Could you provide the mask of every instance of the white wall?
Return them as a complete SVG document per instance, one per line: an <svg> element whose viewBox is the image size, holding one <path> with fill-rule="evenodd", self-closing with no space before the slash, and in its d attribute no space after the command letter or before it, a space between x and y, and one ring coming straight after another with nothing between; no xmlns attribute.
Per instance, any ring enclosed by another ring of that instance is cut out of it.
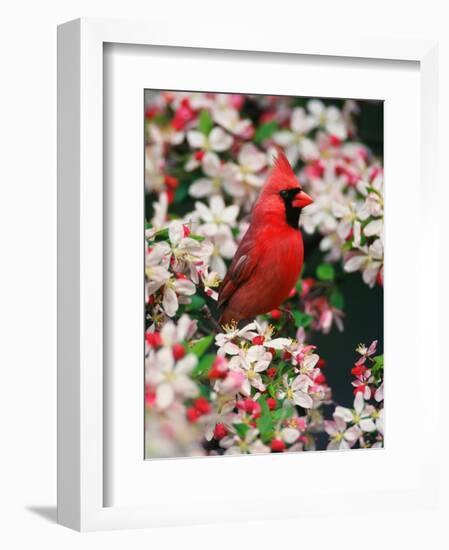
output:
<svg viewBox="0 0 449 550"><path fill-rule="evenodd" d="M449 36L442 2L432 0L413 2L377 0L373 2L348 1L290 2L286 0L247 2L241 0L203 1L176 0L142 1L91 0L41 1L18 0L3 4L1 11L0 158L0 293L0 546L8 550L33 545L45 548L97 548L99 544L112 548L207 548L272 548L293 547L378 548L400 536L401 546L443 548L442 537L447 539L442 513L431 511L416 517L404 516L399 509L397 517L348 517L345 522L331 519L324 525L316 521L210 527L79 535L42 518L42 514L53 516L56 497L56 110L56 25L79 16L149 19L155 16L168 26L171 18L181 18L196 33L206 26L229 25L229 33L250 32L253 25L265 25L268 33L300 34L303 27L316 26L316 34L337 31L349 36L356 31L393 37L408 36L441 39L442 71L439 97L449 98ZM441 176L448 182L445 168L448 145L448 100L440 103ZM449 206L447 188L442 190L442 217ZM413 218L419 231L419 213L412 213ZM355 482L361 481L355 472Z"/></svg>

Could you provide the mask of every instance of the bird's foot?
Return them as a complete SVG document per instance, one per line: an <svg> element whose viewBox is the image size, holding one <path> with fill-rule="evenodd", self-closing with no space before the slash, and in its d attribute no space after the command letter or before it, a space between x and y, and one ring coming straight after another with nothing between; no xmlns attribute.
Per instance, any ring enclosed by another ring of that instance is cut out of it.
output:
<svg viewBox="0 0 449 550"><path fill-rule="evenodd" d="M214 327L217 333L222 332L222 328L220 325L212 315L211 311L207 305L203 305L200 310L204 316L204 318L208 320Z"/></svg>
<svg viewBox="0 0 449 550"><path fill-rule="evenodd" d="M279 310L285 314L288 321L294 323L294 318L292 313L290 309L288 308L283 307L279 307Z"/></svg>

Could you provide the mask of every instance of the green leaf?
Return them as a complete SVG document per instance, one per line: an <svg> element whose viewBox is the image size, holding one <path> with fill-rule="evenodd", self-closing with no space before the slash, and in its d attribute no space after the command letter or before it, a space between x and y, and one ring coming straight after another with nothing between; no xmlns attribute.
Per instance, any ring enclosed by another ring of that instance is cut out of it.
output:
<svg viewBox="0 0 449 550"><path fill-rule="evenodd" d="M202 338L195 343L191 346L190 351L195 354L198 358L201 358L207 350L213 341L214 337L213 335L209 335Z"/></svg>
<svg viewBox="0 0 449 550"><path fill-rule="evenodd" d="M306 329L310 326L313 319L313 317L312 316L301 312L297 310L292 310L292 314L295 322L295 326L298 328L302 327Z"/></svg>
<svg viewBox="0 0 449 550"><path fill-rule="evenodd" d="M233 424L234 428L235 428L237 433L241 439L244 439L246 434L249 429L249 426L246 424L240 423L238 424Z"/></svg>
<svg viewBox="0 0 449 550"><path fill-rule="evenodd" d="M384 355L377 355L379 356L375 356L373 359L374 362L378 368L383 368L384 364Z"/></svg>
<svg viewBox="0 0 449 550"><path fill-rule="evenodd" d="M278 125L276 121L270 121L259 126L255 134L254 138L254 142L259 145L267 139L271 138L274 133L278 130Z"/></svg>
<svg viewBox="0 0 449 550"><path fill-rule="evenodd" d="M380 191L375 188L371 186L368 186L367 188L367 192L369 193L373 193L379 196L380 197L382 196L380 192Z"/></svg>
<svg viewBox="0 0 449 550"><path fill-rule="evenodd" d="M272 416L275 423L278 423L286 419L291 417L293 414L293 407L289 406L288 407L282 406L274 411L273 410Z"/></svg>
<svg viewBox="0 0 449 550"><path fill-rule="evenodd" d="M170 118L168 114L162 113L157 113L152 119L152 123L159 126L163 126L169 123L170 122Z"/></svg>
<svg viewBox="0 0 449 550"><path fill-rule="evenodd" d="M345 242L342 246L342 250L344 251L348 251L352 249L353 247L353 239L349 239L349 240Z"/></svg>
<svg viewBox="0 0 449 550"><path fill-rule="evenodd" d="M273 421L277 423L284 419L285 410L282 406L281 408L276 409L272 414Z"/></svg>
<svg viewBox="0 0 449 550"><path fill-rule="evenodd" d="M269 434L274 431L274 427L271 412L266 402L266 400L262 395L258 401L261 406L261 416L256 420L257 427L261 435L262 439L267 439Z"/></svg>
<svg viewBox="0 0 449 550"><path fill-rule="evenodd" d="M199 117L198 130L203 133L203 134L208 135L211 130L213 126L213 122L212 118L210 114L207 110L203 109L201 112Z"/></svg>
<svg viewBox="0 0 449 550"><path fill-rule="evenodd" d="M189 238L193 238L191 239L201 242L205 240L205 237L191 233L189 236Z"/></svg>
<svg viewBox="0 0 449 550"><path fill-rule="evenodd" d="M203 356L197 365L192 371L192 376L195 377L200 377L204 376L208 372L212 365L216 357L214 354L208 354L204 356Z"/></svg>
<svg viewBox="0 0 449 550"><path fill-rule="evenodd" d="M323 264L319 264L316 270L316 274L318 278L319 279L323 281L331 281L333 280L335 276L335 272L334 268L331 264L325 263L321 263Z"/></svg>
<svg viewBox="0 0 449 550"><path fill-rule="evenodd" d="M196 381L196 383L200 393L200 396L204 397L209 400L210 398L211 389L209 384L204 384L200 382Z"/></svg>
<svg viewBox="0 0 449 550"><path fill-rule="evenodd" d="M342 292L339 289L335 288L331 291L330 298L330 304L334 307L338 309L343 309L344 305L344 300Z"/></svg>
<svg viewBox="0 0 449 550"><path fill-rule="evenodd" d="M382 355L375 355L377 356L373 358L373 365L371 368L371 373L372 371L374 377L378 380L382 378L384 367L384 356Z"/></svg>
<svg viewBox="0 0 449 550"><path fill-rule="evenodd" d="M173 204L179 204L183 202L188 196L188 191L189 187L188 184L180 184L176 189L173 201Z"/></svg>
<svg viewBox="0 0 449 550"><path fill-rule="evenodd" d="M205 303L205 302L204 298L198 295L195 295L191 296L191 303L186 305L185 310L185 311L190 312L200 309Z"/></svg>
<svg viewBox="0 0 449 550"><path fill-rule="evenodd" d="M169 232L168 228L167 228L159 230L155 234L155 240L158 241L168 241L169 239Z"/></svg>
<svg viewBox="0 0 449 550"><path fill-rule="evenodd" d="M280 380L282 377L284 371L288 364L283 361L280 361L276 366L276 380Z"/></svg>

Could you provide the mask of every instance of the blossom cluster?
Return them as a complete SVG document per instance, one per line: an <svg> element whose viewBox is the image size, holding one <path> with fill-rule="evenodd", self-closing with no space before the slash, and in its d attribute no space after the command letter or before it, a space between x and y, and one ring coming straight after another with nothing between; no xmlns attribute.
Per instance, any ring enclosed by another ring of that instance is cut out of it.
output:
<svg viewBox="0 0 449 550"><path fill-rule="evenodd" d="M304 451L325 448L375 447L383 445L383 359L376 355L376 343L358 348L361 357L353 367L354 406L344 407L335 403L325 372L328 366L311 343L316 332L344 331L345 303L340 285L347 273L360 272L362 280L370 287L383 284L383 175L381 163L357 137L355 119L357 105L350 100L337 106L319 100L234 94L157 92L148 94L145 115L146 146L145 175L146 201L145 256L145 365L146 457L157 457ZM317 243L318 263L309 269L307 258L304 272L282 307L241 326L216 327L218 288L248 226L251 209L264 182L279 146L285 151L300 181L314 201L299 218L304 233ZM338 366L351 384L350 377L344 366Z"/></svg>
<svg viewBox="0 0 449 550"><path fill-rule="evenodd" d="M372 158L367 148L359 143L343 143L339 140L328 138L319 140L320 157L306 163L300 175L314 200L313 204L304 211L301 221L304 230L309 233L319 232L323 237L320 243L320 247L328 261L335 262L342 260L345 272L361 271L364 282L371 287L383 283L384 238L383 234L384 226L383 170L378 161Z"/></svg>
<svg viewBox="0 0 449 550"><path fill-rule="evenodd" d="M210 342L210 335L195 342L189 342L197 329L195 321L183 314L177 326L170 320L158 331L148 330L146 334L146 379L147 451L150 456L171 456L172 451L183 452L188 444L190 454L237 454L306 450L315 449L313 434L324 426L321 405L331 402L331 392L320 366L320 359L314 347L304 343L302 330L295 341L289 338L273 338L273 327L266 323L255 321L240 329L234 326L215 336L216 354L204 354Z"/></svg>
<svg viewBox="0 0 449 550"><path fill-rule="evenodd" d="M357 348L360 357L352 369L355 398L353 408L342 407L335 403L323 372L324 363L317 354L315 347L304 342L304 332L299 330L296 339L273 337L273 326L257 320L240 329L233 325L215 336L216 352L206 353L211 343L211 335L197 340L193 339L197 331L197 323L184 314L176 325L171 319L163 325L160 331L146 330L146 442L147 456L196 456L218 454L245 454L315 450L317 433L328 434L328 449L348 449L356 445L362 448L383 446L383 356L374 356L377 342L373 342L368 349L362 345ZM333 408L332 419L326 409Z"/></svg>
<svg viewBox="0 0 449 550"><path fill-rule="evenodd" d="M383 447L384 425L384 411L383 404L384 398L383 387L383 355L374 356L378 341L373 341L368 348L361 344L356 350L360 355L351 371L355 378L353 382L355 398L352 409L336 405L333 415L333 419L325 421L324 426L330 438L327 449L347 449L352 447L357 443L362 448ZM373 364L367 367L367 362Z"/></svg>

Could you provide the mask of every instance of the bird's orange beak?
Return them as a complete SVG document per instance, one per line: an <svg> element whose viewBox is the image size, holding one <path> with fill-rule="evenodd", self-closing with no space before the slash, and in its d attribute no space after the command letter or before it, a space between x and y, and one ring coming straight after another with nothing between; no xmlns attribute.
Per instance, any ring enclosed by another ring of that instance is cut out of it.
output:
<svg viewBox="0 0 449 550"><path fill-rule="evenodd" d="M295 208L303 208L313 203L313 199L307 194L305 192L301 190L294 198L292 201L292 206Z"/></svg>

